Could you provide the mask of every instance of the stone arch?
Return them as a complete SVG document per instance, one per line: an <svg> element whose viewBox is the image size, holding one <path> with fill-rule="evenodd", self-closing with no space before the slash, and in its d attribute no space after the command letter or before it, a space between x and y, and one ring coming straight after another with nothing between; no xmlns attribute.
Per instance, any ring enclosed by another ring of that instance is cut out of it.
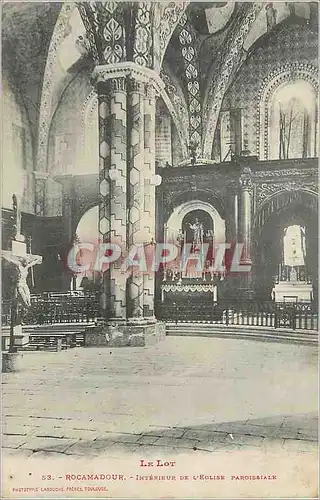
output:
<svg viewBox="0 0 320 500"><path fill-rule="evenodd" d="M226 218L225 209L225 205L221 197L216 193L211 190L207 189L200 189L202 190L197 189L197 190L179 192L174 196L172 198L172 209L186 202L197 200L207 203L215 208L218 212L221 218L224 219Z"/></svg>
<svg viewBox="0 0 320 500"><path fill-rule="evenodd" d="M316 215L318 210L318 196L316 192L305 189L298 189L288 190L280 189L267 198L258 208L253 221L253 235L255 235L253 241L258 239L259 234L264 225L272 214L279 213L284 209L290 205L296 203L308 208L312 212Z"/></svg>
<svg viewBox="0 0 320 500"><path fill-rule="evenodd" d="M99 147L98 124L98 98L96 90L92 90L87 97L84 102L81 112L81 141L83 154L82 157L82 163L89 163L94 156L93 152L95 152L97 171L99 171ZM94 141L93 148L94 151L92 151L92 144L90 140L92 137L92 133L94 136L96 131L96 141Z"/></svg>
<svg viewBox="0 0 320 500"><path fill-rule="evenodd" d="M172 2L168 3L164 2L159 2L155 3L153 28L154 30L154 59L153 57L154 70L160 73L164 56L168 45L175 30L182 16L190 3L189 1L180 2Z"/></svg>
<svg viewBox="0 0 320 500"><path fill-rule="evenodd" d="M269 300L271 291L278 272L279 254L281 250L283 230L288 224L303 224L307 229L308 238L307 253L307 266L314 284L318 283L317 256L317 229L318 225L317 210L317 194L313 192L301 189L303 190L288 191L280 190L263 202L257 212L253 223L252 240L253 244L252 253L254 285L257 295L262 300Z"/></svg>
<svg viewBox="0 0 320 500"><path fill-rule="evenodd" d="M225 242L225 222L220 215L217 209L207 202L198 199L194 199L185 202L177 206L170 215L166 225L167 225L170 236L171 237L175 238L181 228L184 217L189 213L195 210L202 210L210 216L212 220L215 233L215 237L218 242Z"/></svg>
<svg viewBox="0 0 320 500"><path fill-rule="evenodd" d="M79 210L77 214L75 214L75 218L74 223L75 232L79 236L81 241L88 241L92 239L92 243L96 243L99 236L98 226L99 224L99 206L96 202L92 202L87 205L85 209ZM81 240L81 236L79 233L79 227L85 218L89 213L89 212L93 214L92 220L96 220L96 224L95 229L91 225L87 232L85 228L81 228L83 236L88 238L85 240Z"/></svg>
<svg viewBox="0 0 320 500"><path fill-rule="evenodd" d="M37 162L37 170L44 172L46 170L49 134L52 112L52 101L55 83L54 75L56 64L58 49L65 35L69 20L73 12L77 8L75 4L67 2L62 5L61 10L56 23L50 43L43 80L41 99L39 116L38 137Z"/></svg>
<svg viewBox="0 0 320 500"><path fill-rule="evenodd" d="M265 160L269 159L269 132L270 120L269 111L270 101L277 88L286 83L293 82L297 80L303 80L309 82L317 92L318 90L318 85L317 70L312 64L296 62L297 63L288 63L280 66L270 73L264 80L260 88L258 96L259 106L258 110L257 131L257 151L261 160Z"/></svg>
<svg viewBox="0 0 320 500"><path fill-rule="evenodd" d="M239 25L226 51L223 52L221 63L221 68L216 79L208 80L208 87L204 104L203 127L204 132L203 137L202 152L204 158L211 158L213 140L222 102L232 76L239 67L241 63L243 53L242 48L250 29L263 6L261 3L250 3L250 4L242 22Z"/></svg>
<svg viewBox="0 0 320 500"><path fill-rule="evenodd" d="M92 113L99 108L98 107L98 96L96 90L92 90L87 97L84 102L81 111L81 135L83 146L85 143L85 128L87 123L92 120Z"/></svg>

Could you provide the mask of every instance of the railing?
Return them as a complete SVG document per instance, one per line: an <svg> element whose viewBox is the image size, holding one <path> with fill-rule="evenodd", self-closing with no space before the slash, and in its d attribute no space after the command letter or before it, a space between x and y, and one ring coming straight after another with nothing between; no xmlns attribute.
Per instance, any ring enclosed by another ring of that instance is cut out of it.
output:
<svg viewBox="0 0 320 500"><path fill-rule="evenodd" d="M198 305L190 302L175 303L171 302L165 302L158 306L158 317L164 321L171 322L189 321L190 322L205 321L213 323L226 325L253 326L313 330L318 330L318 312L315 306L308 304L263 302L254 301L247 303L218 302L214 304L204 303ZM100 316L99 299L99 294L77 293L71 292L69 293L50 293L32 296L30 309L23 319L24 324L82 323L86 323L94 320ZM2 326L10 325L10 301L2 301Z"/></svg>
<svg viewBox="0 0 320 500"><path fill-rule="evenodd" d="M252 326L295 329L318 330L318 313L314 306L310 304L284 303L264 302L253 302L245 304L240 304L222 303L220 302L215 304L205 304L197 305L185 303L181 304L175 303L162 303L160 310L160 316L163 321L178 322L193 322L202 321L225 325Z"/></svg>
<svg viewBox="0 0 320 500"><path fill-rule="evenodd" d="M99 316L99 297L97 294L79 293L69 292L71 293L46 293L31 296L31 306L27 313L23 316L23 324L39 324L68 323L84 323L92 321ZM10 319L10 301L2 301L2 323L4 326L9 325Z"/></svg>

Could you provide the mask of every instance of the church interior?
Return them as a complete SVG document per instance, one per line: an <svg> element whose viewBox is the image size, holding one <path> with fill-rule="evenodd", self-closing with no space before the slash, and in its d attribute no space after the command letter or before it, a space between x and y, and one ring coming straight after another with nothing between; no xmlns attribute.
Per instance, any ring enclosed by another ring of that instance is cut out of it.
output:
<svg viewBox="0 0 320 500"><path fill-rule="evenodd" d="M82 3L38 2L5 3L2 10L3 169L2 182L2 285L3 321L9 324L12 289L26 293L30 304L23 320L26 324L90 321L123 331L151 334L158 324L177 319L229 322L227 310L269 312L289 304L294 308L316 314L318 295L318 164L319 132L318 99L318 2L94 2ZM178 248L178 258L153 272L124 274L116 263L101 273L92 267L75 274L67 264L72 247L88 243L119 243L125 248L142 244L146 250L167 242ZM178 260L188 245L203 262L199 270L191 259L182 270ZM231 271L236 245L240 244L239 264L250 269L246 272ZM227 246L220 268L214 265L219 245ZM6 255L17 252L16 265ZM25 266L31 267L23 284ZM33 262L31 256L43 257Z"/></svg>
<svg viewBox="0 0 320 500"><path fill-rule="evenodd" d="M315 498L318 485L319 368L318 363L318 167L319 153L318 2L180 1L2 1L1 6L2 66L2 263L1 332L2 368L1 405L3 420L1 431L2 498Z"/></svg>

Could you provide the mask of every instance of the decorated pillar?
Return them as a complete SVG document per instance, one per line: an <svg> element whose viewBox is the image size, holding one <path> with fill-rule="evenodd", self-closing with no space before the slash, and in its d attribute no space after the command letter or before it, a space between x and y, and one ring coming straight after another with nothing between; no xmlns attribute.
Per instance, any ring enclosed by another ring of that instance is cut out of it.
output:
<svg viewBox="0 0 320 500"><path fill-rule="evenodd" d="M126 174L127 164L127 115L126 78L122 76L117 78L110 78L103 82L103 76L97 84L99 107L99 227L100 243L113 243L119 245L123 252L126 248L126 221L127 199L127 178ZM101 308L102 316L122 320L126 319L126 278L125 273L121 271L121 263L120 259L110 265L110 266L102 275Z"/></svg>
<svg viewBox="0 0 320 500"><path fill-rule="evenodd" d="M144 111L145 83L133 78L129 78L128 100L129 98L128 114L130 121L129 141L130 139L129 149L130 155L128 169L129 180L128 237L129 248L145 244L144 219L144 186L145 182L144 175L145 166L144 161ZM128 306L128 314L130 318L143 318L143 271L134 269L128 279L128 296L130 303Z"/></svg>
<svg viewBox="0 0 320 500"><path fill-rule="evenodd" d="M156 186L161 182L161 178L155 174L155 111L156 105L155 103L156 93L154 85L146 84L145 90L144 107L144 213L143 217L146 246L146 253L147 259L151 257L154 249L155 237ZM143 304L144 316L149 318L154 317L155 283L155 279L154 272L149 268L147 273L144 274L143 291L144 299Z"/></svg>
<svg viewBox="0 0 320 500"><path fill-rule="evenodd" d="M103 275L101 286L101 325L87 337L87 345L96 345L97 340L108 345L143 345L159 331L164 332L162 324L157 324L154 317L154 275L150 274L150 262L147 258L147 271L138 266L131 265L133 247L143 255L153 254L155 237L155 186L159 180L155 174L155 93L161 89L161 79L151 70L140 67L133 63L129 62L96 66L93 75L93 80L97 86L99 105L99 153L100 161L99 194L99 231L101 243L115 243L121 247L123 257L129 257L128 265L123 266L123 258L116 260Z"/></svg>

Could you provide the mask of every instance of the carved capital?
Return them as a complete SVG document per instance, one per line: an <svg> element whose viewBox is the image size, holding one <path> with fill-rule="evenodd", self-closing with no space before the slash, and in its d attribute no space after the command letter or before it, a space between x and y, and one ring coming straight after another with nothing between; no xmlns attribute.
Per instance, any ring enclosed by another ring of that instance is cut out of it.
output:
<svg viewBox="0 0 320 500"><path fill-rule="evenodd" d="M128 82L128 89L129 93L136 93L140 94L144 96L145 94L145 83L140 80L136 79L132 77L129 77Z"/></svg>
<svg viewBox="0 0 320 500"><path fill-rule="evenodd" d="M239 183L240 187L244 190L251 190L253 187L253 181L252 172L250 168L248 167L244 167L240 175L239 179Z"/></svg>
<svg viewBox="0 0 320 500"><path fill-rule="evenodd" d="M110 78L112 79L108 80L107 85L110 93L119 92L125 92L127 88L127 82L125 77L119 77L117 78Z"/></svg>
<svg viewBox="0 0 320 500"><path fill-rule="evenodd" d="M96 85L102 82L106 82L111 79L123 77L128 77L146 84L153 85L156 90L161 94L164 90L165 86L158 73L148 68L140 66L132 62L122 62L122 63L102 65L95 66L91 79L92 84Z"/></svg>
<svg viewBox="0 0 320 500"><path fill-rule="evenodd" d="M40 180L45 181L49 178L49 173L47 172L38 171L34 171L34 177L36 181Z"/></svg>
<svg viewBox="0 0 320 500"><path fill-rule="evenodd" d="M152 101L156 99L155 98L159 96L159 94L153 84L146 84L145 87L145 97L150 100Z"/></svg>

